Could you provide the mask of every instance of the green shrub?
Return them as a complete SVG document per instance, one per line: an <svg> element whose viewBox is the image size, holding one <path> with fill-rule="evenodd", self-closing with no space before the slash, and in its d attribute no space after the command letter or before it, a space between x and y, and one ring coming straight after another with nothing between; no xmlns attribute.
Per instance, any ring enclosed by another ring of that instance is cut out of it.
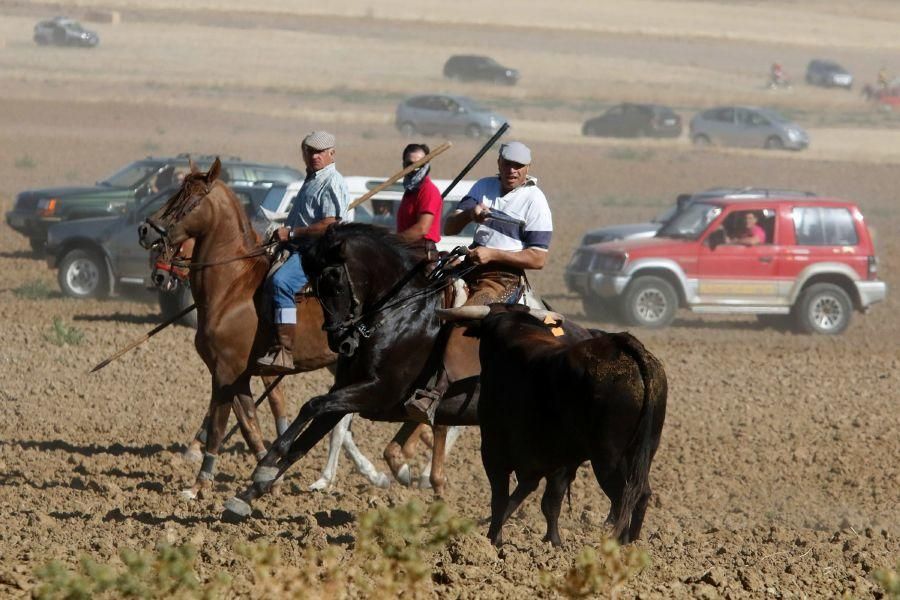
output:
<svg viewBox="0 0 900 600"><path fill-rule="evenodd" d="M59 346L70 345L79 345L83 340L84 334L74 326L68 326L63 323L62 319L58 317L54 317L51 331L43 337L52 344Z"/></svg>
<svg viewBox="0 0 900 600"><path fill-rule="evenodd" d="M888 568L878 569L873 575L875 579L881 586L884 590L886 598L890 600L900 600L900 561L899 559L894 569Z"/></svg>
<svg viewBox="0 0 900 600"><path fill-rule="evenodd" d="M41 280L30 280L12 290L13 294L18 297L32 300L49 298L53 293L47 283Z"/></svg>
<svg viewBox="0 0 900 600"><path fill-rule="evenodd" d="M541 580L543 585L567 598L581 598L598 595L613 598L630 579L649 564L649 557L647 553L633 545L622 547L613 539L605 539L600 546L599 552L591 547L583 548L565 574L560 577L546 571L541 573Z"/></svg>
<svg viewBox="0 0 900 600"><path fill-rule="evenodd" d="M34 169L37 165L37 163L30 155L26 154L15 159L14 166L20 169Z"/></svg>

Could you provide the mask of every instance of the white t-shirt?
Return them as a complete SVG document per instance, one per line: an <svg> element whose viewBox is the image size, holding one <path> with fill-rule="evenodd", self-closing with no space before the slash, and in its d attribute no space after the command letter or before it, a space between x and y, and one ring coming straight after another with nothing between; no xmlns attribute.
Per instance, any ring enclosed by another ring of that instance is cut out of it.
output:
<svg viewBox="0 0 900 600"><path fill-rule="evenodd" d="M508 251L520 251L526 248L536 248L544 251L548 250L552 234L552 217L546 197L538 187L536 178L528 177L524 184L502 196L499 176L479 179L457 206L461 210L470 210L477 204L481 204L495 213L524 221L524 227L505 222L489 219L478 225L474 237L474 245Z"/></svg>

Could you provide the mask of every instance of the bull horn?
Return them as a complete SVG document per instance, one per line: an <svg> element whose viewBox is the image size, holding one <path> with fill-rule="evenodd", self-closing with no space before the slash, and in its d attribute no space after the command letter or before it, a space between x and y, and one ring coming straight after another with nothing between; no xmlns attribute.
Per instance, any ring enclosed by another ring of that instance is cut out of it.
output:
<svg viewBox="0 0 900 600"><path fill-rule="evenodd" d="M455 308L445 309L437 308L436 312L439 318L450 322L468 320L480 320L485 318L490 312L490 307L485 305L479 305L475 306L464 306Z"/></svg>
<svg viewBox="0 0 900 600"><path fill-rule="evenodd" d="M548 316L554 321L558 323L561 323L565 321L565 317L559 313L543 309L530 309L530 314L539 320L544 321L546 320Z"/></svg>

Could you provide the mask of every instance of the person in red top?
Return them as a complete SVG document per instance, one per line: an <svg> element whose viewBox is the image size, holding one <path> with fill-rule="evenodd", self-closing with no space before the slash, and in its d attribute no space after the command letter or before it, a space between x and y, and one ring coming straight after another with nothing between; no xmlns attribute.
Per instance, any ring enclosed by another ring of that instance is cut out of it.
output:
<svg viewBox="0 0 900 600"><path fill-rule="evenodd" d="M735 236L728 240L733 243L748 245L755 245L766 244L767 238L765 231L758 223L758 218L754 212L748 211L744 216L743 229Z"/></svg>
<svg viewBox="0 0 900 600"><path fill-rule="evenodd" d="M405 191L397 213L397 230L398 236L412 246L423 248L426 256L436 251L435 244L440 241L442 204L441 194L429 177L430 163L426 164L406 175L403 181ZM407 145L402 154L404 168L426 156L430 151L427 145L414 143Z"/></svg>

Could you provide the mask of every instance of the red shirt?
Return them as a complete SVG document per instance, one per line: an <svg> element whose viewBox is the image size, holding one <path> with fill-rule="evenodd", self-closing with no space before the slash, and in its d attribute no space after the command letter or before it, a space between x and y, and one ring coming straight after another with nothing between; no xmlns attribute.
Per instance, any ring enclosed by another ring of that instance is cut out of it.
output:
<svg viewBox="0 0 900 600"><path fill-rule="evenodd" d="M431 226L424 238L436 243L440 241L442 205L442 200L439 190L427 175L416 190L406 191L399 206L396 219L398 234L404 231L417 223L421 214L427 213L434 215Z"/></svg>

